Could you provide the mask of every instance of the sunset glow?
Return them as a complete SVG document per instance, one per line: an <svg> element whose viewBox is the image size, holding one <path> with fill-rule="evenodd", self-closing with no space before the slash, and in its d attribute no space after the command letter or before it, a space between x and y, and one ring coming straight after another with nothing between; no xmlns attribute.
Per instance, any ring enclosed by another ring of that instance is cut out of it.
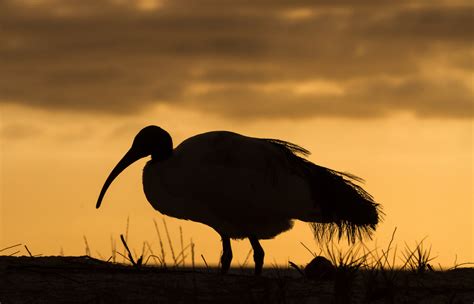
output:
<svg viewBox="0 0 474 304"><path fill-rule="evenodd" d="M112 240L118 241L129 217L129 243L139 252L145 240L157 251L158 242L153 220L162 225L162 215L152 209L142 192L141 174L145 160L137 162L121 175L109 189L101 209L95 210L95 203L103 182L112 168L129 148L136 133L145 125L157 125L171 133L175 146L188 137L211 130L227 130L251 136L287 140L310 150L312 162L338 170L352 173L365 179L364 188L380 202L386 215L369 246L385 246L397 226L396 241L400 247L425 239L438 263L450 268L454 261L474 261L473 156L474 89L472 3L468 1L337 1L333 2L279 1L111 1L8 0L0 2L0 225L0 249L18 243L27 244L33 253L47 255L84 255L86 237L93 256L109 258ZM307 223L297 222L294 229L262 244L265 248L267 264L308 263L312 257L300 243L320 252ZM218 263L221 246L219 235L210 228L201 224L165 217L171 235L178 248L181 225L186 243L195 242L197 256L203 255L212 264ZM243 263L250 248L248 241L233 241L234 264Z"/></svg>

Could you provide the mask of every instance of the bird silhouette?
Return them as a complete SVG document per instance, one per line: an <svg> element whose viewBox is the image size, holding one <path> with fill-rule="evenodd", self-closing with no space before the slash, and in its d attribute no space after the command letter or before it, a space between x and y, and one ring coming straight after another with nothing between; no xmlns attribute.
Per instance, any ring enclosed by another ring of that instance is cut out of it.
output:
<svg viewBox="0 0 474 304"><path fill-rule="evenodd" d="M206 224L219 233L222 239L221 273L228 273L232 258L231 239L249 239L254 252L255 274L261 274L264 258L264 251L259 242L260 239L269 239L292 228L295 219L310 223L316 239L320 240L346 236L350 242L371 236L382 215L379 204L361 187L353 182L363 181L356 176L316 165L303 157L309 156L309 151L297 145L281 140L249 137L226 131L213 131L190 137L173 149L172 139L168 132L157 126L147 126L137 134L130 149L113 169L103 185L95 208L99 208L106 192L113 180L126 168L139 159L152 156L143 169L143 187L146 198L154 208L165 215Z"/></svg>

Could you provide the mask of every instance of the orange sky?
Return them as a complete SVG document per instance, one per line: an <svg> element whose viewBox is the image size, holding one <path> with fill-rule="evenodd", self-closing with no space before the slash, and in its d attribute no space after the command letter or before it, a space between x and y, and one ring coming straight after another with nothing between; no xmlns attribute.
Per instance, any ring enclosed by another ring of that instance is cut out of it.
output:
<svg viewBox="0 0 474 304"><path fill-rule="evenodd" d="M252 136L284 139L298 144L312 151L311 161L338 170L351 172L366 179L365 188L383 205L386 217L374 236L380 246L386 245L395 226L399 246L412 245L426 236L437 262L451 267L456 254L458 261L474 261L473 208L473 52L470 2L403 2L365 1L356 7L346 0L331 5L302 3L232 1L232 11L216 10L217 1L203 1L199 7L191 7L180 1L91 1L71 2L39 1L5 1L0 4L0 16L5 25L0 37L0 145L0 213L0 248L19 243L27 244L33 253L58 254L61 249L68 255L84 254L83 235L87 236L93 255L110 256L110 235L116 239L125 230L126 220L130 216L130 243L138 252L146 239L158 250L153 218L160 223L163 216L152 209L142 193L141 178L142 160L123 173L110 188L100 210L94 209L97 195L109 171L127 150L136 132L149 123L159 125L173 136L175 145L193 135L212 130L229 130ZM308 263L310 256L300 241L319 252L307 224L297 223L294 229L262 244L266 252L266 264L285 264L288 259L300 264ZM176 246L179 242L179 225L183 228L185 241L194 240L198 257L201 252L211 264L217 262L221 247L218 235L210 228L199 224L166 218ZM247 241L233 242L235 263L243 261L250 247Z"/></svg>

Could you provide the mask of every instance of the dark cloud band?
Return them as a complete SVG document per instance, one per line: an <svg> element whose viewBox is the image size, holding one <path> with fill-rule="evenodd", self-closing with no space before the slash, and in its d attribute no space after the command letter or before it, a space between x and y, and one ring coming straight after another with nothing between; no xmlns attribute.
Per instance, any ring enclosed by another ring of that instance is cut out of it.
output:
<svg viewBox="0 0 474 304"><path fill-rule="evenodd" d="M4 1L0 3L0 18L2 22L0 33L0 101L49 109L124 114L137 113L157 104L164 103L236 118L337 116L342 117L374 117L404 111L425 117L469 118L473 116L472 55L472 6L468 3L421 2L365 1L353 5L351 1L336 1L329 5L321 1L201 1L197 2L181 1L158 2L142 1Z"/></svg>

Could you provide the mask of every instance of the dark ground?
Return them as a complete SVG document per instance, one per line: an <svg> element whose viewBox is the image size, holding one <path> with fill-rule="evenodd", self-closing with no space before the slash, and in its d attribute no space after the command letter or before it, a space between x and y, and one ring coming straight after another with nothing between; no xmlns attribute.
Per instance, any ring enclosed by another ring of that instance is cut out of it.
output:
<svg viewBox="0 0 474 304"><path fill-rule="evenodd" d="M251 270L234 269L233 274L221 275L214 269L185 269L173 270L154 267L135 267L109 263L87 257L18 257L0 256L0 304L19 303L469 303L474 304L474 268L461 268L449 271L438 271L419 274L401 271L374 274L367 270L358 271L353 281L347 274L337 275L335 279L314 281L306 279L292 269L265 269L263 277L256 277L250 274Z"/></svg>

